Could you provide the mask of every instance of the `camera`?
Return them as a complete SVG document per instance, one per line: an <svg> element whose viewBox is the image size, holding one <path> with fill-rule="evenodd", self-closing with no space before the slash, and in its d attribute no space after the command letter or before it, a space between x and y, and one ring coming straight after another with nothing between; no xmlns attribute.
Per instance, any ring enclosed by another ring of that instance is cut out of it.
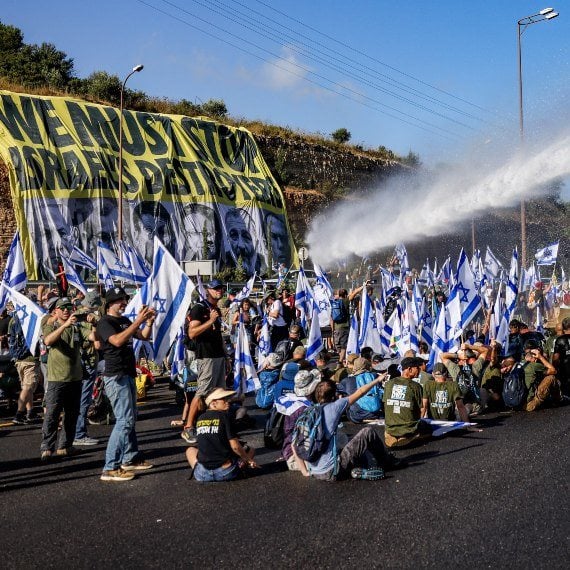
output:
<svg viewBox="0 0 570 570"><path fill-rule="evenodd" d="M74 315L76 320L76 322L86 322L87 320L87 316L90 314L88 313L78 313Z"/></svg>
<svg viewBox="0 0 570 570"><path fill-rule="evenodd" d="M373 285L377 284L377 280L375 279L370 279L372 280L368 280L367 283L369 285Z"/></svg>

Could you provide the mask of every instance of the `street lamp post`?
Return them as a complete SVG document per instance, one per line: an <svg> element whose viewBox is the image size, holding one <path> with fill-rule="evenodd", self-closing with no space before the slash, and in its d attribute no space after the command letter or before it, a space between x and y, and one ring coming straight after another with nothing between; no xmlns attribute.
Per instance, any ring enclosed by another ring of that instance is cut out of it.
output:
<svg viewBox="0 0 570 570"><path fill-rule="evenodd" d="M537 13L520 19L517 23L517 29L518 33L517 38L518 64L519 92L519 126L521 145L524 140L524 125L523 102L522 60L521 37L528 26L537 23L551 20L560 14L552 8L546 8ZM526 209L524 199L521 199L520 211L521 229L521 265L526 268L527 258L527 244L526 221Z"/></svg>
<svg viewBox="0 0 570 570"><path fill-rule="evenodd" d="M145 67L141 64L134 66L131 72L127 75L122 84L120 94L120 105L119 140L119 156L118 160L119 174L119 192L118 215L118 238L119 242L122 242L123 226L123 162L122 158L123 150L123 115L124 93L125 87L128 80L134 73L139 72Z"/></svg>

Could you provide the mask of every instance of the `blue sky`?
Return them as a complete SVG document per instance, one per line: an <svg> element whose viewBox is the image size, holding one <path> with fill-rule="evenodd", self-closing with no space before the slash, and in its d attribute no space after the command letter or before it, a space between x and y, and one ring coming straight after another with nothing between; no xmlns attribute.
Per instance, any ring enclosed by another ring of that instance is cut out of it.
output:
<svg viewBox="0 0 570 570"><path fill-rule="evenodd" d="M526 137L538 136L552 117L567 117L570 71L569 64L570 6L567 0L556 0L555 5L519 0L464 2L417 0L391 2L379 0L302 0L140 0L82 2L66 0L2 0L1 21L21 28L27 43L51 42L74 58L77 75L84 77L99 69L124 77L135 64L143 63L146 69L129 79L129 87L145 91L149 95L202 102L212 98L224 99L231 115L270 122L311 133L328 134L342 126L352 133L352 143L373 147L383 145L402 155L413 149L427 165L453 160L459 149L501 134L508 140L518 140L517 20L552 5L561 15L556 19L530 26L523 35L523 49ZM248 14L249 28L238 24L239 12ZM323 65L326 57L333 69ZM224 37L228 44L212 36Z"/></svg>

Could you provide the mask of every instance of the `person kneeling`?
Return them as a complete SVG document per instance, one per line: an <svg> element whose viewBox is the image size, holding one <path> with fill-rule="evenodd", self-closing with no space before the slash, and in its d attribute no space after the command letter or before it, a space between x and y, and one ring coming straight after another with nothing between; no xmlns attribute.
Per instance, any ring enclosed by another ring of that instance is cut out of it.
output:
<svg viewBox="0 0 570 570"><path fill-rule="evenodd" d="M255 451L241 445L234 433L228 413L230 406L230 398L234 396L236 392L217 387L204 399L208 408L198 419L196 425L197 447L191 447L186 450L186 454L189 464L194 470L194 478L200 482L214 482L229 481L242 477L244 467L257 468L257 464L253 459Z"/></svg>

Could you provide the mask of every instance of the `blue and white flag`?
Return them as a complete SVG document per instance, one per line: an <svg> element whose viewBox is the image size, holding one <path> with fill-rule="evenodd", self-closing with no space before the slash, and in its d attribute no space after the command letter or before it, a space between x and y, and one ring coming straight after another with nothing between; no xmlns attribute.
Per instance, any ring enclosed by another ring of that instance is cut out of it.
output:
<svg viewBox="0 0 570 570"><path fill-rule="evenodd" d="M508 348L509 326L509 316L502 295L503 283L500 281L490 321L490 337L496 340L503 348L503 353L506 354Z"/></svg>
<svg viewBox="0 0 570 570"><path fill-rule="evenodd" d="M72 264L76 265L92 270L97 270L97 265L96 261L76 246L73 246L69 254L69 259Z"/></svg>
<svg viewBox="0 0 570 570"><path fill-rule="evenodd" d="M426 259L426 261L422 268L422 269L418 277L417 282L418 282L425 287L433 287L435 279L434 273L430 269L429 259Z"/></svg>
<svg viewBox="0 0 570 570"><path fill-rule="evenodd" d="M385 357L389 357L391 353L390 346L390 341L392 332L391 329L387 328L385 322L383 313L384 307L377 299L374 306L376 318L376 325L380 335L381 351L378 353Z"/></svg>
<svg viewBox="0 0 570 570"><path fill-rule="evenodd" d="M153 329L153 349L155 362L160 362L164 359L175 339L179 329L184 325L187 311L190 305L194 285L159 239L155 235L154 244L153 271L150 278L151 292L151 304L157 313Z"/></svg>
<svg viewBox="0 0 570 570"><path fill-rule="evenodd" d="M451 338L456 339L460 337L462 333L477 314L482 307L482 303L475 282L474 276L467 257L463 248L460 253L455 281L456 281L446 305L449 312L450 324L453 328L452 334Z"/></svg>
<svg viewBox="0 0 570 570"><path fill-rule="evenodd" d="M399 280L396 276L392 271L382 267L380 267L382 277L383 291L389 291L395 287L399 286Z"/></svg>
<svg viewBox="0 0 570 570"><path fill-rule="evenodd" d="M362 292L360 303L360 332L358 340L358 344L360 348L368 347L372 348L375 353L380 353L382 349L382 345L380 337L380 333L377 326L376 315L370 297L366 292L366 286L364 286Z"/></svg>
<svg viewBox="0 0 570 570"><path fill-rule="evenodd" d="M290 416L299 409L312 406L312 402L305 398L297 396L293 393L285 393L276 400L275 405L278 412L286 416Z"/></svg>
<svg viewBox="0 0 570 570"><path fill-rule="evenodd" d="M18 232L16 232L9 249L7 260L0 287L0 311L3 310L7 302L8 291L3 287L5 285L17 291L21 291L26 287L27 281L27 277L24 259Z"/></svg>
<svg viewBox="0 0 570 570"><path fill-rule="evenodd" d="M318 308L318 315L320 326L325 327L330 326L332 308L331 307L331 298L328 290L325 284L321 281L317 280L313 287L314 300Z"/></svg>
<svg viewBox="0 0 570 570"><path fill-rule="evenodd" d="M128 267L129 272L131 276L129 280L130 281L136 284L144 283L151 274L149 267L144 259L133 246L126 242L123 242L118 244L122 252L122 256L125 261L124 265Z"/></svg>
<svg viewBox="0 0 570 570"><path fill-rule="evenodd" d="M519 289L519 279L518 256L517 248L515 247L512 254L511 264L505 294L506 308L509 314L509 317L513 315L516 307Z"/></svg>
<svg viewBox="0 0 570 570"><path fill-rule="evenodd" d="M112 249L100 240L98 243L98 248L100 261L99 270L99 277L105 279L102 273L101 260L102 259L111 277L114 279L131 282L132 280L132 272L129 259L127 259L124 255L122 261Z"/></svg>
<svg viewBox="0 0 570 570"><path fill-rule="evenodd" d="M106 260L100 249L98 247L97 251L98 261L98 275L99 283L103 283L106 290L112 289L114 286L113 277L109 268L107 265Z"/></svg>
<svg viewBox="0 0 570 570"><path fill-rule="evenodd" d="M493 253L491 249L487 246L484 264L484 268L487 276L494 279L498 277L502 269L504 269L501 263L496 257Z"/></svg>
<svg viewBox="0 0 570 570"><path fill-rule="evenodd" d="M360 348L358 340L359 336L358 324L358 320L355 311L352 315L350 321L349 337L348 338L346 352L347 356L351 354L360 354Z"/></svg>
<svg viewBox="0 0 570 570"><path fill-rule="evenodd" d="M534 325L535 325L535 330L540 333L544 333L544 322L542 312L539 304L536 308L536 317Z"/></svg>
<svg viewBox="0 0 570 570"><path fill-rule="evenodd" d="M422 302L420 322L421 328L421 340L427 343L428 346L431 347L433 342L433 334L432 330L433 324L433 318L430 310L429 303L425 298Z"/></svg>
<svg viewBox="0 0 570 570"><path fill-rule="evenodd" d="M3 285L10 295L14 308L14 314L18 319L21 325L26 344L30 352L33 354L35 353L37 344L41 334L41 320L46 313L46 311L17 290L6 285Z"/></svg>
<svg viewBox="0 0 570 570"><path fill-rule="evenodd" d="M431 426L431 433L432 437L440 437L452 431L457 430L465 429L478 424L475 423L456 421L435 420L426 418L422 418L421 421Z"/></svg>
<svg viewBox="0 0 570 570"><path fill-rule="evenodd" d="M257 347L257 352L258 370L262 369L265 360L272 350L269 326L266 313L263 317L261 329Z"/></svg>
<svg viewBox="0 0 570 570"><path fill-rule="evenodd" d="M311 313L311 321L310 328L306 350L306 359L314 364L318 355L323 349L324 345L323 344L318 315L319 311L317 306L314 302Z"/></svg>
<svg viewBox="0 0 570 570"><path fill-rule="evenodd" d="M249 338L241 315L237 330L237 338L235 348L234 371L234 390L239 394L245 394L255 391L261 387L257 374L253 360L250 353Z"/></svg>
<svg viewBox="0 0 570 570"><path fill-rule="evenodd" d="M396 246L394 253L395 257L398 259L400 266L400 279L403 283L403 278L410 272L410 268L408 260L408 256L405 244L401 243Z"/></svg>
<svg viewBox="0 0 570 570"><path fill-rule="evenodd" d="M535 257L537 265L551 265L556 264L558 252L559 245L559 241L540 249L536 252Z"/></svg>
<svg viewBox="0 0 570 570"><path fill-rule="evenodd" d="M429 357L428 370L432 370L434 365L438 361L440 353L451 352L457 352L458 344L451 334L453 328L450 323L450 319L449 310L447 306L441 308L438 316L435 329L433 331L433 341Z"/></svg>
<svg viewBox="0 0 570 570"><path fill-rule="evenodd" d="M207 298L207 292L202 281L200 273L198 272L196 276L196 288L199 296L201 300L206 300Z"/></svg>
<svg viewBox="0 0 570 570"><path fill-rule="evenodd" d="M303 268L299 268L295 297L295 307L299 312L300 325L307 331L308 319L310 316L314 299L314 295Z"/></svg>
<svg viewBox="0 0 570 570"><path fill-rule="evenodd" d="M125 309L123 315L133 322L141 310L143 305L150 306L151 304L151 290L149 280L147 280L140 289L139 288L130 300ZM133 338L133 349L137 360L142 349L144 349L144 353L151 357L153 356L152 346L150 341L144 341L139 339Z"/></svg>
<svg viewBox="0 0 570 570"><path fill-rule="evenodd" d="M314 269L316 277L317 282L322 284L322 285L326 290L330 299L333 295L333 289L328 280L325 273L320 266L316 263L314 263Z"/></svg>
<svg viewBox="0 0 570 570"><path fill-rule="evenodd" d="M183 373L185 365L185 349L184 342L186 333L185 332L185 328L183 325L178 332L173 349L173 356L170 375L171 379L174 380L180 375L180 377Z"/></svg>
<svg viewBox="0 0 570 570"><path fill-rule="evenodd" d="M232 303L239 303L250 296L253 289L256 277L256 273L254 272L253 276L250 278L238 294L237 294Z"/></svg>
<svg viewBox="0 0 570 570"><path fill-rule="evenodd" d="M76 271L71 261L65 257L61 251L60 255L64 269L65 274L67 278L68 283L80 291L85 295L87 295L87 289L85 285Z"/></svg>

